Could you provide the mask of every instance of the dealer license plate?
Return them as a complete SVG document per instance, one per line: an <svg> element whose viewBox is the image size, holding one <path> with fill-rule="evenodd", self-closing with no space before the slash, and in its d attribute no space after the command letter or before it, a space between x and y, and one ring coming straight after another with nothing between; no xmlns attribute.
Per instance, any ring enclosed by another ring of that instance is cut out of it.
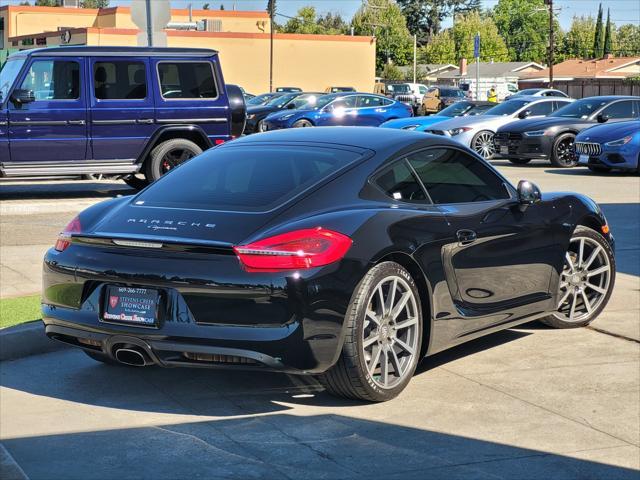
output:
<svg viewBox="0 0 640 480"><path fill-rule="evenodd" d="M141 325L144 326L156 326L156 321L159 295L157 290L144 288L111 286L108 286L106 291L105 300L105 306L103 316L103 321Z"/></svg>

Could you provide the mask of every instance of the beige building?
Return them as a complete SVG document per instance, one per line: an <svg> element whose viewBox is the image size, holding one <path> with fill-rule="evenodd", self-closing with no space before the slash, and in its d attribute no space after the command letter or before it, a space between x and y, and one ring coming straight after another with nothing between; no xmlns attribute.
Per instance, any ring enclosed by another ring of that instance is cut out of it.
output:
<svg viewBox="0 0 640 480"><path fill-rule="evenodd" d="M308 91L321 91L330 86L351 86L360 91L373 91L375 78L375 41L374 37L329 35L274 34L274 61L273 78L274 86L296 86ZM129 7L117 7L101 9L83 9L56 7L6 6L0 8L0 35L5 49L23 49L62 45L127 46L136 45L139 31L132 22ZM168 47L186 47L209 48L219 51L225 79L229 83L240 84L247 92L261 93L269 90L270 39L269 20L267 12L247 11L192 10L192 21L200 23L202 30L166 30ZM189 22L189 10L172 9L171 22Z"/></svg>

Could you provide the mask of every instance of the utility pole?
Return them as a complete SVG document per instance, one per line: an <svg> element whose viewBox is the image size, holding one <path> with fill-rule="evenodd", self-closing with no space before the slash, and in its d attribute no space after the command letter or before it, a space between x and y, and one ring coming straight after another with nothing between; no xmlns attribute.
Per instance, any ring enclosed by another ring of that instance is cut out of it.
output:
<svg viewBox="0 0 640 480"><path fill-rule="evenodd" d="M274 7L274 0L271 2L269 2L270 29L270 61L269 84L269 93L273 92L273 68L274 46L274 14L275 16Z"/></svg>
<svg viewBox="0 0 640 480"><path fill-rule="evenodd" d="M550 38L549 53L549 88L553 88L553 78L554 56L554 23L553 0L549 0L549 34Z"/></svg>
<svg viewBox="0 0 640 480"><path fill-rule="evenodd" d="M417 35L414 35L414 39L413 66L413 84L417 83Z"/></svg>

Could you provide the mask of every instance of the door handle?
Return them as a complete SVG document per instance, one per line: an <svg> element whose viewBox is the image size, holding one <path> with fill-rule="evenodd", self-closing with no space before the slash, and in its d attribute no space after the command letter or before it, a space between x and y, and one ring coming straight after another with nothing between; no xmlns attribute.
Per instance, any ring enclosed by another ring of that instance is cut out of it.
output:
<svg viewBox="0 0 640 480"><path fill-rule="evenodd" d="M461 245L467 245L472 243L477 240L477 235L475 231L466 229L462 229L457 231L456 235Z"/></svg>
<svg viewBox="0 0 640 480"><path fill-rule="evenodd" d="M154 120L152 119L137 119L137 123L140 124L153 124L154 122Z"/></svg>
<svg viewBox="0 0 640 480"><path fill-rule="evenodd" d="M68 120L67 123L67 125L85 125L86 122L83 120Z"/></svg>

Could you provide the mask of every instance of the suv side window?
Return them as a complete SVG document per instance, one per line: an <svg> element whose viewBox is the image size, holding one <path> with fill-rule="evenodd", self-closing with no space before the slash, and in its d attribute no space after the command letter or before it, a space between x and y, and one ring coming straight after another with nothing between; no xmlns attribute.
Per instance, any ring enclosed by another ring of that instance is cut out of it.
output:
<svg viewBox="0 0 640 480"><path fill-rule="evenodd" d="M530 110L530 116L545 116L553 112L553 106L554 102L550 101L543 102L537 103L529 107L528 110Z"/></svg>
<svg viewBox="0 0 640 480"><path fill-rule="evenodd" d="M94 94L96 99L103 100L123 100L121 99L138 100L147 98L147 84L145 64L140 62L121 60L115 61L99 61L95 62L93 75L94 81Z"/></svg>
<svg viewBox="0 0 640 480"><path fill-rule="evenodd" d="M78 62L65 60L38 60L33 62L29 70L20 87L22 89L33 91L36 101L41 100L77 100L80 96L80 66Z"/></svg>
<svg viewBox="0 0 640 480"><path fill-rule="evenodd" d="M212 64L206 61L198 62L176 62L162 61L157 64L161 93L164 99L212 99L217 98L218 94Z"/></svg>
<svg viewBox="0 0 640 480"><path fill-rule="evenodd" d="M630 100L626 101L619 101L612 104L605 108L600 114L605 115L612 119L630 119L634 117L633 112L633 101Z"/></svg>
<svg viewBox="0 0 640 480"><path fill-rule="evenodd" d="M472 156L459 150L450 148L440 148L421 151L407 157L409 162L426 188L434 204L444 204L467 203L494 200L509 199L510 195L502 179L479 160Z"/></svg>
<svg viewBox="0 0 640 480"><path fill-rule="evenodd" d="M389 168L376 176L373 182L390 197L396 200L408 202L424 202L428 201L423 188L422 188L405 160L404 159L395 163Z"/></svg>
<svg viewBox="0 0 640 480"><path fill-rule="evenodd" d="M419 94L423 95L427 93L427 88L424 86L419 86Z"/></svg>

